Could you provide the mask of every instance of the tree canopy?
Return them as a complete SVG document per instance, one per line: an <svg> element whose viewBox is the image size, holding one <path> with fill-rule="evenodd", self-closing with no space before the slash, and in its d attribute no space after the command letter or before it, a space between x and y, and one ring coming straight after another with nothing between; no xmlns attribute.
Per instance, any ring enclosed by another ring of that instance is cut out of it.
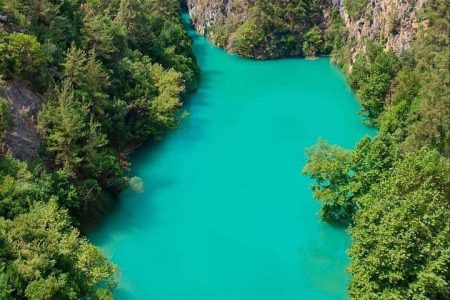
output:
<svg viewBox="0 0 450 300"><path fill-rule="evenodd" d="M450 255L449 215L450 183L450 104L449 85L450 71L448 67L450 59L448 34L449 22L447 14L449 7L447 1L431 0L421 17L423 21L409 50L398 56L381 44L367 43L365 52L358 55L348 76L350 85L357 93L362 105L363 115L369 123L378 127L378 134L375 138L364 137L352 152L322 141L308 150L308 162L303 171L314 179L313 189L315 197L322 203L322 216L326 222L348 223L352 241L349 252L351 259L349 270L351 277L349 292L350 299L446 299L450 297L449 275ZM343 67L342 60L345 56L346 44L352 43L343 36L343 47L333 50L333 56Z"/></svg>
<svg viewBox="0 0 450 300"><path fill-rule="evenodd" d="M199 72L191 47L192 43L181 22L179 0L116 0L110 1L76 0L55 1L45 0L33 1L0 0L0 13L7 16L8 25L0 27L0 279L0 299L112 299L112 292L117 282L117 270L80 232L94 223L113 203L117 194L133 180L125 177L129 166L126 155L146 140L160 137L165 131L176 127L183 94L196 90ZM39 94L43 104L36 119L42 141L38 160L30 162L19 161L5 151L4 143L10 120L8 102L3 99L3 79L20 83Z"/></svg>

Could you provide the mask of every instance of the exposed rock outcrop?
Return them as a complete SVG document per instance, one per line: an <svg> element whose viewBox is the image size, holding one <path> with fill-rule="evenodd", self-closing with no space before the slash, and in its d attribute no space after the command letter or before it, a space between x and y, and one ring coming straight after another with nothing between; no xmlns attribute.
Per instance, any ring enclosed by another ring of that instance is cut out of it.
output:
<svg viewBox="0 0 450 300"><path fill-rule="evenodd" d="M193 24L198 32L202 35L206 35L210 27L220 23L220 20L225 20L228 16L234 3L232 0L214 1L210 1L188 0L187 4L190 16ZM245 3L244 9L248 7Z"/></svg>
<svg viewBox="0 0 450 300"><path fill-rule="evenodd" d="M38 151L41 141L40 137L37 130L37 115L42 105L42 102L40 98L28 88L26 84L18 81L8 81L4 89L4 95L7 101L11 120L6 132L6 137L5 146L13 155L15 157L22 160L31 160L38 157Z"/></svg>
<svg viewBox="0 0 450 300"><path fill-rule="evenodd" d="M349 38L354 41L354 45L350 51L353 57L359 52L364 50L367 41L374 41L385 42L386 48L392 49L398 54L408 48L417 30L419 22L418 17L420 13L426 4L428 0L369 0L366 8L359 19L352 20L346 10L345 0L327 0L323 2L322 12L325 14L319 21L326 22L330 9L338 9L347 29ZM203 35L210 35L210 28L225 26L225 20L232 19L231 23L241 23L250 16L249 10L257 0L187 0L187 4L193 24L198 32ZM215 42L229 50L231 45L218 41L214 35L209 37ZM325 24L315 24L323 27ZM300 30L299 34L303 34Z"/></svg>
<svg viewBox="0 0 450 300"><path fill-rule="evenodd" d="M222 1L212 0L188 0L187 3L193 24L199 33L207 35L212 41L230 51L235 52L243 56L260 59L264 59L298 55L302 53L303 35L311 28L316 25L324 25L323 10L327 6L328 0L311 1L307 3L302 0L278 1L240 0L226 0Z"/></svg>
<svg viewBox="0 0 450 300"><path fill-rule="evenodd" d="M333 0L332 4L334 8L338 9L347 29L350 38L357 42L352 52L357 53L363 50L366 41L384 41L386 46L399 54L408 48L418 28L419 22L419 15L428 0L369 0L366 10L359 19L355 20L351 19L345 8L345 0Z"/></svg>

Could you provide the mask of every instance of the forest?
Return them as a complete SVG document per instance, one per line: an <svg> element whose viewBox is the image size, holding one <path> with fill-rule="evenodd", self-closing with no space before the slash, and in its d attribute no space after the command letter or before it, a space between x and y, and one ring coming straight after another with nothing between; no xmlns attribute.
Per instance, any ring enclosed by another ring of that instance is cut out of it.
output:
<svg viewBox="0 0 450 300"><path fill-rule="evenodd" d="M0 276L0 299L112 299L112 292L117 282L117 267L107 260L83 235L84 230L101 217L114 202L117 194L133 180L125 175L129 167L127 155L146 140L158 138L167 130L177 126L183 95L196 89L199 73L188 36L180 20L180 3L176 0L124 0L102 1L95 0L33 1L0 0L0 14L3 18L0 36L1 96L10 83L18 83L41 96L43 104L36 121L36 129L42 138L38 159L28 162L17 160L7 149L7 136L12 117L6 100L0 97Z"/></svg>
<svg viewBox="0 0 450 300"><path fill-rule="evenodd" d="M112 299L118 280L118 268L85 238L85 231L103 216L114 203L119 192L133 184L133 178L126 177L130 166L128 155L147 140L158 139L168 130L176 128L182 116L183 97L198 87L200 73L192 49L192 43L180 20L181 9L179 0L30 0L0 0L0 299ZM321 141L307 150L308 161L302 172L313 179L312 191L321 204L320 215L324 221L347 228L351 236L349 298L354 299L448 299L450 295L450 226L450 101L449 2L445 0L429 0L420 17L422 21L409 49L400 54L386 48L384 40L364 41L365 50L353 58L350 50L357 42L349 36L338 11L331 12L331 22L325 27L317 25L324 1L274 1L258 0L248 9L250 18L242 19L236 14L209 29L209 34L217 44L246 57L267 58L300 55L311 57L320 54L330 54L333 62L343 70L361 105L361 115L366 123L377 128L377 136L363 138L353 151ZM29 161L16 159L8 148L8 136L12 118L5 92L12 84L19 84L39 96L43 104L36 119L36 131L42 139L37 158ZM345 1L350 18L359 18L368 1Z"/></svg>
<svg viewBox="0 0 450 300"><path fill-rule="evenodd" d="M345 35L336 40L340 46L333 49L332 54L334 62L346 71L351 88L355 91L361 104L361 114L370 125L378 129L377 136L363 138L352 151L322 141L307 150L309 158L303 172L314 179L312 190L322 206L321 215L326 222L347 226L353 240L349 252L351 259L349 270L351 277L349 295L351 299L447 299L450 295L449 277L450 253L449 217L450 201L450 70L448 1L432 0L421 16L427 25L420 27L410 48L399 56L392 51L386 51L382 42L368 41L366 51L357 55L350 71L349 49L354 42ZM334 32L341 32L342 21L337 18L334 22Z"/></svg>

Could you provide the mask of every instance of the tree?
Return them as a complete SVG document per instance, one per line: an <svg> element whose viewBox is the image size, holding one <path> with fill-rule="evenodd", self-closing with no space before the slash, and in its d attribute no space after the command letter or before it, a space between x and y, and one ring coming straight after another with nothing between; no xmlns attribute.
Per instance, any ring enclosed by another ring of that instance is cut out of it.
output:
<svg viewBox="0 0 450 300"><path fill-rule="evenodd" d="M131 75L131 90L128 96L131 100L129 116L132 116L133 124L129 124L132 128L133 135L129 138L139 143L151 136L158 136L166 129L175 127L176 121L176 113L181 104L180 96L184 88L182 81L182 74L172 69L166 71L160 64L152 64L149 57L137 53L133 60L125 60L124 63Z"/></svg>
<svg viewBox="0 0 450 300"><path fill-rule="evenodd" d="M256 20L251 19L246 21L237 29L232 37L231 48L232 51L248 57L253 57L258 51L258 49L263 47L263 45L267 43L268 37L264 32L262 26L258 26Z"/></svg>
<svg viewBox="0 0 450 300"><path fill-rule="evenodd" d="M72 84L76 98L80 99L88 108L90 112L95 114L100 120L105 118L105 109L107 105L108 96L105 92L109 84L109 77L100 62L96 58L96 53L92 50L88 53L87 53L73 46L67 51L64 65L64 78Z"/></svg>
<svg viewBox="0 0 450 300"><path fill-rule="evenodd" d="M443 299L449 298L448 269L450 262L450 241L448 220L450 192L450 161L441 157L437 152L424 149L409 155L403 160L397 162L392 170L384 174L380 182L372 187L370 192L364 196L364 207L356 212L355 221L350 231L353 239L350 254L352 261L350 267L352 278L350 286L350 296L354 299Z"/></svg>
<svg viewBox="0 0 450 300"><path fill-rule="evenodd" d="M304 38L302 50L303 50L303 54L308 57L315 57L317 53L321 50L323 42L322 39L322 34L320 28L317 26L315 26L308 30L304 36Z"/></svg>
<svg viewBox="0 0 450 300"><path fill-rule="evenodd" d="M158 90L158 95L151 103L151 110L155 126L160 134L165 128L174 128L176 124L177 118L176 114L182 103L180 99L180 94L185 90L181 80L183 75L173 69L168 70L164 70L162 66L158 64L154 64L151 71L155 81L156 86Z"/></svg>
<svg viewBox="0 0 450 300"><path fill-rule="evenodd" d="M350 221L356 208L353 198L352 188L350 184L352 179L351 174L352 153L337 146L331 146L322 140L314 146L307 149L308 160L303 172L315 180L312 186L314 197L322 203L321 214L323 219L329 222L346 223Z"/></svg>
<svg viewBox="0 0 450 300"><path fill-rule="evenodd" d="M115 22L114 22L113 17L110 13L114 6L114 2L110 3L110 7L106 7L99 5L102 3L85 3L81 8L81 12L83 20L83 25L82 32L83 38L82 43L83 49L88 49L95 50L101 60L112 67L115 62L121 57L125 55L125 51L127 51L126 30Z"/></svg>
<svg viewBox="0 0 450 300"><path fill-rule="evenodd" d="M6 131L10 123L10 116L7 103L6 100L0 97L0 156L2 151L1 148L3 143L6 138Z"/></svg>
<svg viewBox="0 0 450 300"><path fill-rule="evenodd" d="M101 216L128 182L123 172L129 165L125 155L148 138L160 135L164 130L176 126L178 109L181 105L181 93L195 89L199 73L191 47L192 43L180 21L180 2L175 0L52 1L46 0L0 0L0 11L8 16L7 30L0 32L0 77L5 76L6 80L17 79L30 83L34 91L38 90L44 104L39 113L38 125L43 141L39 159L29 164L14 159L11 155L0 152L0 299L111 299L116 279L116 270L73 226L85 226ZM9 118L6 102L0 99L0 144L4 141ZM18 29L27 33L9 32ZM3 82L0 78L0 95Z"/></svg>
<svg viewBox="0 0 450 300"><path fill-rule="evenodd" d="M12 219L13 218L21 213L27 212L32 202L31 193L36 187L36 183L34 182L32 173L29 171L26 163L16 160L9 154L8 154L0 159L0 216L6 218Z"/></svg>
<svg viewBox="0 0 450 300"><path fill-rule="evenodd" d="M116 284L116 267L108 262L98 249L89 244L87 240L81 237L78 231L72 227L67 211L59 209L55 201L51 201L47 204L37 204L29 213L23 214L11 221L0 220L0 242L3 253L0 257L0 271L4 271L0 277L0 291L6 298L42 300L53 299L112 299L112 291Z"/></svg>
<svg viewBox="0 0 450 300"><path fill-rule="evenodd" d="M80 203L73 203L67 207L72 209L79 208L78 212L83 211L83 217L93 209L102 211L108 198L107 192L116 193L124 186L126 181L123 175L123 171L119 164L115 151L109 148L107 136L101 131L100 126L95 120L93 115L89 113L87 105L83 103L75 96L71 83L66 79L60 88L56 90L54 101L45 104L41 113L39 122L44 138L45 151L49 154L56 170L60 169L74 181L78 190Z"/></svg>
<svg viewBox="0 0 450 300"><path fill-rule="evenodd" d="M344 39L346 35L346 28L338 10L334 9L331 14L331 22L330 26L325 29L324 34L324 39L323 52L328 54L332 53L332 59L336 58L337 49L338 50L345 46Z"/></svg>
<svg viewBox="0 0 450 300"><path fill-rule="evenodd" d="M73 177L77 176L76 171L78 167L83 160L83 142L88 138L85 130L86 126L86 121L88 114L88 110L86 106L79 103L75 97L71 83L66 80L58 90L57 88L54 103L50 102L45 104L39 117L39 122L41 130L44 136L44 142L47 151L55 156L54 160L56 164Z"/></svg>
<svg viewBox="0 0 450 300"><path fill-rule="evenodd" d="M2 68L3 75L7 78L17 76L28 79L37 74L45 64L44 54L43 54L40 43L38 41L34 36L22 33L13 33L9 34L4 32L0 32L0 65Z"/></svg>
<svg viewBox="0 0 450 300"><path fill-rule="evenodd" d="M390 136L378 136L374 138L366 137L358 143L354 151L349 151L336 146L330 145L321 140L314 146L307 150L308 161L302 173L309 175L315 181L312 187L314 197L322 203L321 215L324 220L331 223L339 223L348 224L352 222L355 212L364 205L364 196L369 193L372 186L380 181L380 174L389 170L397 159L399 159L399 155L394 143Z"/></svg>
<svg viewBox="0 0 450 300"><path fill-rule="evenodd" d="M368 123L372 125L376 124L378 116L385 110L385 99L397 74L400 69L400 61L392 50L385 51L381 45L376 43L370 43L367 47L366 53L361 53L357 56L349 78L349 82L352 88L356 91L359 100L362 106L361 113L366 118Z"/></svg>

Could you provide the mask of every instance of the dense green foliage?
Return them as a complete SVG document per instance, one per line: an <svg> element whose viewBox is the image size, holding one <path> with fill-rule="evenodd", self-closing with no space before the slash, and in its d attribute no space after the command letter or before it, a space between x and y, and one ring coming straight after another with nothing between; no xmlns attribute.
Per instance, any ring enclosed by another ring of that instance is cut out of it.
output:
<svg viewBox="0 0 450 300"><path fill-rule="evenodd" d="M450 262L450 241L448 215L450 207L450 162L432 150L424 149L404 156L405 158L395 163L392 169L383 174L378 183L373 185L370 191L360 199L362 207L355 215L355 225L351 227L353 242L350 253L353 259L349 268L353 275L350 296L357 299L445 299L449 297L448 269Z"/></svg>
<svg viewBox="0 0 450 300"><path fill-rule="evenodd" d="M13 33L9 34L5 32L0 32L0 65L4 78L8 79L9 77L18 76L27 79L32 79L31 77L41 71L43 71L43 67L45 63L43 49L35 36L23 33Z"/></svg>
<svg viewBox="0 0 450 300"><path fill-rule="evenodd" d="M308 150L309 158L304 172L316 180L313 189L316 198L322 203L322 217L329 222L349 223L353 242L349 252L352 260L349 270L352 275L349 296L353 299L448 299L450 295L449 275L450 255L450 241L448 217L450 212L450 73L449 67L450 60L448 30L450 26L448 17L449 3L443 0L431 0L421 17L423 21L410 48L399 57L379 44L371 42L366 44L366 51L358 55L348 76L350 85L357 92L367 121L380 129L374 138L365 137L353 152L321 142ZM346 53L354 42L343 36L342 47L333 49L334 60L348 71L348 58Z"/></svg>
<svg viewBox="0 0 450 300"><path fill-rule="evenodd" d="M32 1L0 0L0 15L8 17L8 23L0 29L0 75L7 81L25 81L36 91L43 95L43 106L38 117L38 129L43 139L40 160L31 163L21 162L2 149L10 119L7 102L0 97L0 235L0 299L111 299L116 277L116 270L73 226L88 226L111 204L116 194L130 182L125 175L128 165L126 154L149 138L159 138L165 130L176 127L183 93L196 90L199 73L191 47L191 42L180 20L180 3L175 0L128 0L98 1L94 0ZM3 80L0 80L0 93L2 97Z"/></svg>
<svg viewBox="0 0 450 300"><path fill-rule="evenodd" d="M323 43L322 38L322 34L320 28L317 26L315 26L308 30L304 36L304 39L302 49L304 55L308 57L313 57L321 50Z"/></svg>
<svg viewBox="0 0 450 300"><path fill-rule="evenodd" d="M75 228L94 219L105 210L120 190L128 184L126 154L149 138L159 137L165 130L176 126L183 93L195 90L199 74L188 37L179 19L179 2L175 0L93 0L37 1L0 0L0 14L8 16L9 24L0 29L0 75L6 80L25 81L43 95L44 105L39 115L39 130L43 138L40 160L29 165L4 152L5 132L10 123L8 104L2 97L3 79L0 83L0 256L0 299L111 299L117 271ZM355 299L446 299L450 297L449 276L450 252L449 248L450 140L449 3L444 0L429 0L411 48L399 56L384 47L383 41L363 41L366 50L353 59L349 50L357 43L346 35L344 25L337 12L333 12L327 28L318 27L323 2L318 0L272 1L251 0L245 16L238 13L208 29L211 37L220 45L247 57L266 58L302 54L308 56L332 52L334 61L348 73L348 78L362 105L362 112L368 123L378 127L378 135L372 138L366 137L351 151L321 142L308 150L309 160L304 172L314 178L313 193L322 204L321 216L328 222L348 224L352 235L350 296ZM348 0L344 2L351 19L361 18L369 1Z"/></svg>
<svg viewBox="0 0 450 300"><path fill-rule="evenodd" d="M272 1L264 0L249 1L245 4L236 0L232 4L236 7L226 19L220 20L208 29L210 37L221 46L246 57L259 58L270 58L293 55L297 55L303 53L307 56L314 56L317 52L321 52L323 46L322 39L322 29L313 26L319 23L321 16L321 5L326 1L318 0Z"/></svg>
<svg viewBox="0 0 450 300"><path fill-rule="evenodd" d="M352 71L349 75L349 82L352 88L356 91L362 107L362 114L371 122L376 120L379 115L384 109L384 100L390 89L391 84L400 68L400 64L394 52L390 51L384 51L382 46L378 44L369 44L366 52L358 55L356 58Z"/></svg>
<svg viewBox="0 0 450 300"><path fill-rule="evenodd" d="M6 137L6 129L7 129L10 122L10 117L6 100L2 98L0 98L0 144L3 143Z"/></svg>
<svg viewBox="0 0 450 300"><path fill-rule="evenodd" d="M308 164L303 171L313 177L316 181L312 186L314 197L322 203L322 207L321 214L323 219L330 222L335 222L346 221L351 218L354 212L354 204L351 199L350 183L351 177L349 173L352 161L352 153L336 146L331 146L321 140L317 145L311 148L307 149L308 159Z"/></svg>
<svg viewBox="0 0 450 300"><path fill-rule="evenodd" d="M70 225L70 220L66 212L60 208L53 200L49 204L39 203L28 213L22 214L11 221L0 219L0 244L2 245L0 255L0 268L3 272L0 276L0 294L3 299L85 299L111 299L110 292L115 286L115 267L108 263L101 253L84 238L80 237L79 232Z"/></svg>

